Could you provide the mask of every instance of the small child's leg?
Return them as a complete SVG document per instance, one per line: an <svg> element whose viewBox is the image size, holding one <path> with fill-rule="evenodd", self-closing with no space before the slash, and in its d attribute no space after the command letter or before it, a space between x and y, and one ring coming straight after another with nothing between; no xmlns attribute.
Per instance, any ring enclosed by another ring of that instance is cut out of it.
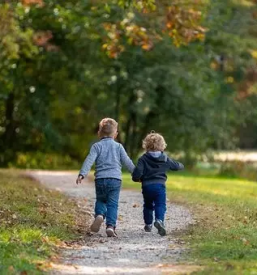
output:
<svg viewBox="0 0 257 275"><path fill-rule="evenodd" d="M150 232L152 227L153 219L154 203L153 199L153 195L151 192L151 186L145 186L142 191L144 200L143 210L143 214L145 225L144 229L145 229L146 232Z"/></svg>
<svg viewBox="0 0 257 275"><path fill-rule="evenodd" d="M160 185L157 191L156 192L154 203L155 203L155 218L164 222L166 210L166 190L165 186L160 184Z"/></svg>
<svg viewBox="0 0 257 275"><path fill-rule="evenodd" d="M166 235L166 230L164 224L165 215L166 209L166 189L164 185L160 184L156 190L155 201L154 199L155 205L155 216L156 222L155 220L154 226L158 229L158 233L162 236Z"/></svg>
<svg viewBox="0 0 257 275"><path fill-rule="evenodd" d="M144 200L143 211L144 221L146 225L152 225L153 221L153 217L154 205L153 200L149 199L146 199L147 195L145 197L144 195Z"/></svg>

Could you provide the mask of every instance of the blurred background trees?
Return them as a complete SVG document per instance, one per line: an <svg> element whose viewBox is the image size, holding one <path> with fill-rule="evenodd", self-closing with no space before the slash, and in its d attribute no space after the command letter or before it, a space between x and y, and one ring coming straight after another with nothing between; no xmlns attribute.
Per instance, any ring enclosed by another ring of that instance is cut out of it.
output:
<svg viewBox="0 0 257 275"><path fill-rule="evenodd" d="M47 163L59 165L58 156L69 166L84 157L91 143L97 139L96 134L99 120L106 116L116 118L120 122L119 141L123 143L131 156L135 157L140 151L142 138L151 130L160 131L167 140L169 151L175 153L183 152L186 163L193 163L196 154L204 152L209 149L257 148L257 111L255 107L257 87L257 69L256 65L257 53L257 8L256 1L239 0L163 1L146 0L138 1L94 0L90 1L68 0L39 0L5 1L1 0L0 5L0 160L2 167L12 163L22 166L27 160L27 156L34 156L34 166L48 167Z"/></svg>

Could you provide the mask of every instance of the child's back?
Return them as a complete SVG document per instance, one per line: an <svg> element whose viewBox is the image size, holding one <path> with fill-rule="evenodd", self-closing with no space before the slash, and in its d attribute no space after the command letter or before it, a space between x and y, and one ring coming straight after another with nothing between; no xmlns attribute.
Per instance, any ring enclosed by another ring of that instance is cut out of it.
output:
<svg viewBox="0 0 257 275"><path fill-rule="evenodd" d="M136 168L133 173L133 180L138 181L140 178L140 182L141 180L143 186L147 186L148 185L157 183L165 185L165 183L167 179L167 173L170 169L175 171L183 169L184 167L182 164L171 159L163 152L159 151L158 152L154 151L156 152L147 152L140 157L138 161L138 164Z"/></svg>
<svg viewBox="0 0 257 275"><path fill-rule="evenodd" d="M94 144L93 144L88 155L83 164L77 180L77 185L88 174L93 164L95 163L95 188L96 192L95 215L95 219L91 227L91 231L98 232L104 219L106 218L106 225L107 227L106 232L108 236L116 236L115 230L116 226L118 206L119 197L121 185L122 174L121 170L123 165L132 173L134 169L134 165L122 145L114 141L118 134L117 130L118 124L114 119L107 118L100 121L98 135L102 139Z"/></svg>
<svg viewBox="0 0 257 275"><path fill-rule="evenodd" d="M132 177L133 181L140 181L142 184L142 192L144 200L144 207L143 211L145 224L145 231L149 233L152 229L153 217L153 212L155 212L155 219L154 226L158 229L158 233L163 236L166 234L164 223L164 219L166 210L166 189L165 185L167 178L167 172L170 170L176 171L184 168L184 165L178 162L171 159L163 152L166 147L166 143L163 137L159 134L155 133L150 133L143 141L143 147L147 152L139 158L136 168L133 172Z"/></svg>
<svg viewBox="0 0 257 275"><path fill-rule="evenodd" d="M121 179L122 174L121 171L123 164L131 173L135 167L121 144L117 142L111 137L104 137L99 141L92 145L90 152L85 161L79 173L82 175L88 174L94 162L95 162L95 179L110 178Z"/></svg>

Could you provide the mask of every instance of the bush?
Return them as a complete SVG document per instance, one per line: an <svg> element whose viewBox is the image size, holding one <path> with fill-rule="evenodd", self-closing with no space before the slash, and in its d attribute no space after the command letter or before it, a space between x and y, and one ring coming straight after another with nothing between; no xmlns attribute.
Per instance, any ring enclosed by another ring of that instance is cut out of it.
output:
<svg viewBox="0 0 257 275"><path fill-rule="evenodd" d="M242 178L256 181L257 179L257 170L253 163L249 162L235 161L228 161L221 163L219 174L220 176L231 177Z"/></svg>
<svg viewBox="0 0 257 275"><path fill-rule="evenodd" d="M79 169L81 164L76 160L72 159L70 156L66 155L48 154L40 152L36 152L30 153L17 153L16 161L9 163L8 167L12 167L30 169L48 169L52 170L65 169L71 170L72 169Z"/></svg>

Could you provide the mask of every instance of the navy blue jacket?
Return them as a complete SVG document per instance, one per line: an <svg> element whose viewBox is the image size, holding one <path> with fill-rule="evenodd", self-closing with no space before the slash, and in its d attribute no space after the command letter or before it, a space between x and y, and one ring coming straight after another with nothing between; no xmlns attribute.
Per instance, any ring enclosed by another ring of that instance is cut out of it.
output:
<svg viewBox="0 0 257 275"><path fill-rule="evenodd" d="M150 153L146 153L140 157L136 166L132 174L132 180L136 182L142 182L143 186L156 183L165 184L167 177L166 173L170 170L176 171L184 169L184 165L183 164L171 159L164 153L163 153L158 157L153 157Z"/></svg>

